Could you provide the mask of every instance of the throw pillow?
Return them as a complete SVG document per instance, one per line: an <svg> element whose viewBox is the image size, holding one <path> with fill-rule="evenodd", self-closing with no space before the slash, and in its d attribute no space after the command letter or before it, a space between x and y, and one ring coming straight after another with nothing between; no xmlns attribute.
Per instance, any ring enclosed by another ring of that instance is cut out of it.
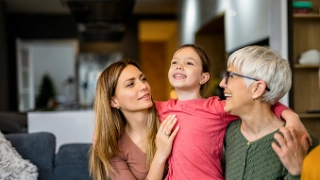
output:
<svg viewBox="0 0 320 180"><path fill-rule="evenodd" d="M21 156L15 149L8 140L5 139L4 135L3 135L0 130L0 179L3 180L36 180L38 176L37 167L34 165L28 160L23 159Z"/></svg>

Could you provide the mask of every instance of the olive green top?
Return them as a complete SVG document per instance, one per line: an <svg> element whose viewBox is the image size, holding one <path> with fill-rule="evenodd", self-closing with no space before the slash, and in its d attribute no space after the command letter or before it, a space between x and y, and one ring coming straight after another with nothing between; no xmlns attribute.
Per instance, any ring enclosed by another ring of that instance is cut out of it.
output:
<svg viewBox="0 0 320 180"><path fill-rule="evenodd" d="M257 140L252 142L248 142L241 132L240 127L242 121L240 119L230 124L228 128L226 133L225 144L225 156L226 160L225 179L228 180L257 180L257 179L261 180L265 179L267 180L284 179L291 180L300 179L300 176L294 176L288 173L287 169L283 166L279 158L272 148L271 144L275 141L274 137L273 137L275 133L279 133L279 129ZM318 140L311 134L310 134L313 140L313 147L318 144Z"/></svg>

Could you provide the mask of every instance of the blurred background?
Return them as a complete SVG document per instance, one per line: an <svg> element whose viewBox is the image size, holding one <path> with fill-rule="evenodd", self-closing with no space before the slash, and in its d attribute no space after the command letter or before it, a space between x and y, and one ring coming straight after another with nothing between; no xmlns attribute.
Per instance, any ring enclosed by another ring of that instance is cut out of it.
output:
<svg viewBox="0 0 320 180"><path fill-rule="evenodd" d="M172 90L167 77L167 73L173 53L181 44L194 43L201 45L208 54L212 62L212 87L208 90L207 95L220 95L218 85L226 68L226 60L231 53L244 46L256 44L269 46L279 52L284 58L289 60L294 70L294 84L292 90L281 101L295 110L305 122L316 128L320 128L320 124L315 121L320 119L320 114L306 114L307 110L320 108L320 94L317 83L317 75L318 65L301 66L297 65L301 53L313 48L320 50L319 37L320 22L319 13L320 4L318 0L304 1L312 4L302 8L293 8L293 0L136 0L0 0L0 114L21 116L30 112L45 111L92 110L96 81L101 71L111 63L123 58L129 58L137 61L141 66L151 86L153 98L157 100L168 100L171 96ZM312 91L305 92L304 87L311 87ZM306 75L310 77L308 81L302 80ZM315 28L307 31L305 27ZM298 86L303 81L306 85ZM310 37L302 34L311 34Z"/></svg>

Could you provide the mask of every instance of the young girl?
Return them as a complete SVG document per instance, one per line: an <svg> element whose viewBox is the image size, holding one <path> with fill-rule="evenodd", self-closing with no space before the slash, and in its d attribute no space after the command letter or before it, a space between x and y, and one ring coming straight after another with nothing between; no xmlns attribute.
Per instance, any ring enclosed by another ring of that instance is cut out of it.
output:
<svg viewBox="0 0 320 180"><path fill-rule="evenodd" d="M223 142L227 126L233 121L237 120L239 117L228 114L224 111L224 102L215 96L206 99L202 97L200 91L210 78L210 61L203 49L196 45L187 44L179 48L175 53L171 62L171 66L168 73L168 77L171 84L175 89L178 99L171 99L165 102L155 102L161 122L167 116L174 113L180 121L177 124L180 128L179 132L175 138L172 151L169 157L169 171L166 179L224 179L223 176L221 164ZM282 114L283 118L288 120L287 125L291 123L298 123L298 127L303 126L300 121L297 115L281 104L273 105L273 110L278 117Z"/></svg>

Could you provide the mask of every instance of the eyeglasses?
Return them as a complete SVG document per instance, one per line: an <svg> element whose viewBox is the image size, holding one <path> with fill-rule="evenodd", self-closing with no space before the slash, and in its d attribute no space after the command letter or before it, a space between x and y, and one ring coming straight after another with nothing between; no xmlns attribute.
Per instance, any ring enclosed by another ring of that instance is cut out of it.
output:
<svg viewBox="0 0 320 180"><path fill-rule="evenodd" d="M228 82L229 76L232 75L233 75L249 79L256 81L260 81L257 79L253 78L239 74L229 71L226 71L225 78L225 84L229 83ZM267 91L271 91L270 90L267 86L266 89Z"/></svg>

